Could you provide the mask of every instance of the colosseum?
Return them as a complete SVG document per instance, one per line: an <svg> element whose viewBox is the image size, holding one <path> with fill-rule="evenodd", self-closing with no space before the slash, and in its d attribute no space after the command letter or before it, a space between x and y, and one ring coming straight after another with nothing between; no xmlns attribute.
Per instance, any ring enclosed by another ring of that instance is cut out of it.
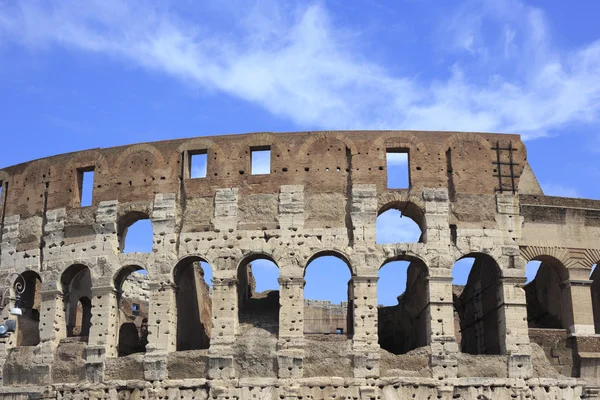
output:
<svg viewBox="0 0 600 400"><path fill-rule="evenodd" d="M16 320L16 330L0 339L1 396L8 399L110 400L285 399L598 399L600 385L600 283L593 268L600 259L600 200L544 196L527 159L526 149L518 134L402 131L335 131L331 132L269 133L202 137L90 150L54 156L0 169L0 278L6 282L2 313L3 320ZM334 256L345 263L349 269L348 301L338 305L304 299L306 266L321 256ZM409 243L377 244L376 218L389 209L397 209L421 228L420 240ZM408 261L407 288L394 307L380 307L377 300L378 272L386 263ZM145 218L152 224L152 252L142 253L122 251L129 226ZM276 263L279 271L279 291L257 294L251 264L262 258ZM390 188L387 159L390 153L403 153L408 159L408 185L404 188ZM474 258L465 286L453 285L452 271L457 260ZM254 153L269 150L271 167L262 175L251 171ZM82 201L85 173L95 173L90 205ZM190 167L195 155L204 155L206 173L197 178ZM525 280L526 264L538 260L540 268L531 283ZM212 269L212 285L203 280L206 264ZM9 311L17 305L23 311L20 317ZM24 292L15 284L25 280Z"/></svg>

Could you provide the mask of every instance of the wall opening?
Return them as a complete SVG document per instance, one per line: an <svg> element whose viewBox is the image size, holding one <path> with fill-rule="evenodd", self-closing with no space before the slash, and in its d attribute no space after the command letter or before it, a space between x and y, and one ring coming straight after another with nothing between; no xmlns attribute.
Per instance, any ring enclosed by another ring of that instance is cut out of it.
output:
<svg viewBox="0 0 600 400"><path fill-rule="evenodd" d="M257 175L270 174L271 164L271 151L269 146L263 146L259 147L251 147L251 175Z"/></svg>
<svg viewBox="0 0 600 400"><path fill-rule="evenodd" d="M271 259L262 255L254 255L245 259L240 265L238 269L238 305L239 321L242 327L239 331L244 331L243 325L249 325L267 330L273 334L277 335L279 330L279 320L280 296L278 279L279 275L279 269L276 263Z"/></svg>
<svg viewBox="0 0 600 400"><path fill-rule="evenodd" d="M568 329L569 323L564 311L563 291L560 284L567 279L567 275L566 268L557 260L551 257L542 257L528 262L526 269L526 277L528 281L524 288L526 296L527 312L527 319L529 328L546 329ZM566 304L570 304L569 300Z"/></svg>
<svg viewBox="0 0 600 400"><path fill-rule="evenodd" d="M177 331L176 351L206 349L210 348L210 342L212 323L212 269L206 261L198 257L187 257L179 262L174 269L174 280L176 287Z"/></svg>
<svg viewBox="0 0 600 400"><path fill-rule="evenodd" d="M135 253L133 252L145 253L152 252L153 244L153 229L151 220L147 214L140 212L131 212L119 219L118 233L119 243L119 247L123 253Z"/></svg>
<svg viewBox="0 0 600 400"><path fill-rule="evenodd" d="M34 346L40 343L39 328L41 301L41 278L35 271L26 271L21 274L25 283L25 291L21 294L19 307L22 311L22 315L18 317L18 329L16 333L16 342L17 346Z"/></svg>
<svg viewBox="0 0 600 400"><path fill-rule="evenodd" d="M305 270L304 305L304 334L343 334L348 336L353 334L352 277L350 266L338 256L325 254L314 258L309 262Z"/></svg>
<svg viewBox="0 0 600 400"><path fill-rule="evenodd" d="M387 149L386 154L387 184L387 189L408 189L410 185L409 158L408 149Z"/></svg>
<svg viewBox="0 0 600 400"><path fill-rule="evenodd" d="M473 354L502 354L502 345L501 341L503 336L500 332L500 327L504 326L502 309L504 302L500 268L491 256L480 253L472 253L457 261L453 269L453 297L455 321L455 334L462 352Z"/></svg>
<svg viewBox="0 0 600 400"><path fill-rule="evenodd" d="M67 337L80 337L84 340L87 341L91 325L91 304L92 294L91 290L92 286L91 276L89 268L80 264L71 265L62 275L61 280L65 313L65 317L67 332Z"/></svg>
<svg viewBox="0 0 600 400"><path fill-rule="evenodd" d="M188 152L189 166L189 177L193 179L200 178L205 178L207 175L207 161L208 159L206 150L201 150L199 151Z"/></svg>
<svg viewBox="0 0 600 400"><path fill-rule="evenodd" d="M119 357L137 353L145 352L148 341L148 321L149 299L148 275L146 271L138 266L133 265L122 268L115 278L115 287L117 292L118 314L118 347L117 349Z"/></svg>
<svg viewBox="0 0 600 400"><path fill-rule="evenodd" d="M382 213L377 217L376 224L376 242L379 244L404 243L405 242L409 243L422 242L422 232L420 227L414 220L407 216L402 214L400 210L392 208Z"/></svg>
<svg viewBox="0 0 600 400"><path fill-rule="evenodd" d="M429 320L428 299L427 268L421 260L416 259L411 261L392 261L385 264L379 270L379 277L377 290L378 294L378 338L380 347L394 354L403 354L428 344L428 335L427 324Z"/></svg>
<svg viewBox="0 0 600 400"><path fill-rule="evenodd" d="M592 280L591 291L592 303L594 320L595 330L595 334L600 334L600 273L596 263L594 264L591 271L590 276L590 280Z"/></svg>
<svg viewBox="0 0 600 400"><path fill-rule="evenodd" d="M94 167L88 167L86 168L82 168L77 170L78 176L78 184L80 205L82 207L92 206L93 202L94 176Z"/></svg>

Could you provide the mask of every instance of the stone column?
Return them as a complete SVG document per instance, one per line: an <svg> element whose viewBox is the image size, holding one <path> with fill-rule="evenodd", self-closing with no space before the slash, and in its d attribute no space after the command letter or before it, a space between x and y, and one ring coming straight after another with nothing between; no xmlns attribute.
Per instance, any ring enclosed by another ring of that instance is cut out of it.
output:
<svg viewBox="0 0 600 400"><path fill-rule="evenodd" d="M211 334L211 344L209 352L209 379L225 379L235 377L235 370L233 364L233 345L235 341L235 336L238 330L238 308L237 279L229 277L227 278L220 278L213 278L212 311L213 322ZM218 271L215 271L215 275L218 275Z"/></svg>
<svg viewBox="0 0 600 400"><path fill-rule="evenodd" d="M529 379L532 375L533 371L531 356L531 350L528 332L527 312L526 295L523 289L526 279L524 276L524 269L513 269L503 269L504 276L501 287L504 304L499 313L499 328L500 342L502 353L508 355L508 370L509 378Z"/></svg>
<svg viewBox="0 0 600 400"><path fill-rule="evenodd" d="M453 296L452 281L452 268L435 267L429 269L428 281L429 319L429 323L428 330L432 353L430 362L432 369L433 376L439 379L456 378L458 369L456 355L459 351L459 344L455 335L455 326Z"/></svg>
<svg viewBox="0 0 600 400"><path fill-rule="evenodd" d="M144 371L146 380L159 380L167 378L167 368L166 359L168 353L176 351L176 312L175 289L174 285L170 281L170 276L163 277L154 277L152 282L149 283L150 299L149 305L148 338L147 352L144 361Z"/></svg>
<svg viewBox="0 0 600 400"><path fill-rule="evenodd" d="M64 300L61 290L46 290L41 292L40 321L39 325L40 329L40 343L38 346L40 350L36 358L37 369L40 377L40 382L44 381L50 384L51 376L51 367L54 361L54 352L61 339L65 338L67 334L66 327L66 320Z"/></svg>
<svg viewBox="0 0 600 400"><path fill-rule="evenodd" d="M304 353L304 287L305 281L303 277L280 277L278 281L280 285L279 335L278 346L278 365L280 378L301 378L303 375L302 364Z"/></svg>
<svg viewBox="0 0 600 400"><path fill-rule="evenodd" d="M565 316L573 315L566 322L571 336L583 336L594 335L595 331L593 309L591 294L591 286L592 282L589 278L589 269L581 267L572 267L567 269L569 275L569 279L561 283L563 307L567 310L562 314Z"/></svg>
<svg viewBox="0 0 600 400"><path fill-rule="evenodd" d="M354 276L351 280L351 298L353 325L353 332L352 347L354 355L354 375L358 378L370 378L379 376L379 355L378 332L377 284L378 276Z"/></svg>
<svg viewBox="0 0 600 400"><path fill-rule="evenodd" d="M112 286L92 287L92 315L91 326L88 341L86 348L86 376L89 381L94 382L99 382L103 380L104 368L104 364L106 357L117 357L117 332L114 328L117 324L117 319L116 292Z"/></svg>

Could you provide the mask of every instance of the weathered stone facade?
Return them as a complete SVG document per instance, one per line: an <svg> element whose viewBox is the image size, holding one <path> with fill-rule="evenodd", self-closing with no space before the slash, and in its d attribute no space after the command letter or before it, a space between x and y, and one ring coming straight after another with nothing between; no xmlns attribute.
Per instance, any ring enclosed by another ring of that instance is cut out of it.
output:
<svg viewBox="0 0 600 400"><path fill-rule="evenodd" d="M600 339L596 336L598 296L589 274L600 257L600 201L544 196L527 161L526 149L518 135L444 132L354 131L350 132L265 133L194 138L78 152L29 162L0 170L1 194L0 272L35 273L41 283L30 286L29 322L19 321L21 331L37 325L40 337L24 346L18 332L0 343L4 396L68 399L178 399L335 399L421 399L596 398L599 385ZM347 319L351 327L342 335L305 335L304 271L307 265L320 255L333 255L343 260L351 270ZM148 273L147 343L144 351L119 358L122 294L127 275L142 268ZM381 314L377 303L378 269L396 259L409 261L409 287L397 309ZM420 242L376 245L375 220L381 212L396 207L422 227ZM260 257L274 261L279 268L279 293L254 296L248 264ZM154 233L152 253L122 253L127 227L140 218L151 218ZM409 154L410 189L387 189L386 151L403 151ZM452 287L452 266L463 257L476 258L466 286L457 292ZM270 175L250 175L251 150L271 149ZM82 172L95 170L92 207L80 207ZM189 161L192 154L207 153L207 177L191 179ZM524 288L526 262L542 260L540 279ZM198 264L207 261L213 270L212 291L204 286ZM379 338L378 317L384 314L394 337ZM182 293L196 293L195 302L181 301ZM89 303L89 332L85 332L86 299Z"/></svg>

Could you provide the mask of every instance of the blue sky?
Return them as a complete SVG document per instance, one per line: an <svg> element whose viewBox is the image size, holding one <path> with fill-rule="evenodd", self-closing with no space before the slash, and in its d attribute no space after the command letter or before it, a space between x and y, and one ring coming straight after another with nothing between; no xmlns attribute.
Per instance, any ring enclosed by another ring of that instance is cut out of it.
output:
<svg viewBox="0 0 600 400"><path fill-rule="evenodd" d="M292 1L181 1L172 6L163 1L106 1L19 2L0 0L0 168L40 157L77 150L175 138L259 131L287 131L321 129L432 129L520 133L527 142L529 160L546 194L600 199L600 169L595 162L600 152L600 54L599 1L533 1L501 0L450 2L431 0L360 1L354 0Z"/></svg>

